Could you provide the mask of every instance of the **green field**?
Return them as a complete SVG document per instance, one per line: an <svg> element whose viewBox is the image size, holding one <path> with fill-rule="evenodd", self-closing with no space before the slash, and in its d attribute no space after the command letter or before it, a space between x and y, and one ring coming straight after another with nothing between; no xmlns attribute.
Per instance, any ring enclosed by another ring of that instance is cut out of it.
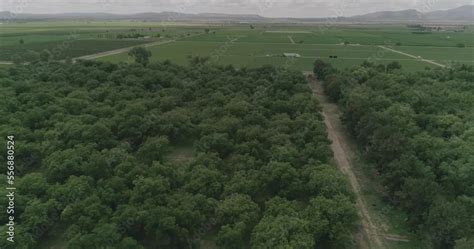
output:
<svg viewBox="0 0 474 249"><path fill-rule="evenodd" d="M210 57L212 62L220 64L231 64L239 67L248 66L252 67L267 64L277 65L305 71L311 70L313 61L320 58L340 68L357 65L367 60L377 63L387 63L394 60L399 61L405 70L414 71L437 66L421 60L425 59L446 65L454 62L474 65L474 30L470 25L462 32L454 32L442 31L423 34L416 34L412 28L398 25L342 25L334 26L316 25L303 25L261 24L251 27L247 24L180 24L136 21L76 22L49 21L6 24L0 25L0 61L10 61L13 55L21 55L28 51L40 52L46 49L53 52L57 59L72 58L163 40L175 40L174 42L149 48L153 54L152 61L169 60L181 64L187 64L190 56L199 56ZM127 53L98 58L102 61L121 62L130 62ZM117 35L131 35L137 33L150 37L146 39L118 39ZM387 46L398 51L412 55L412 57L379 48L380 45ZM284 58L282 53L298 53L301 57L294 59ZM330 59L329 56L337 56L337 59ZM207 28L209 33L204 33Z"/></svg>
<svg viewBox="0 0 474 249"><path fill-rule="evenodd" d="M33 22L4 24L0 25L0 61L9 61L13 60L12 56L22 56L28 51L33 51L38 53L44 50L48 50L58 59L72 58L102 52L163 40L167 40L179 38L196 33L197 29L182 27L165 26L162 24L152 24L141 26L144 23L132 22L70 22L50 21L48 22ZM148 37L132 38L117 38L118 35L132 35L135 34L140 34ZM198 32L203 32L201 28Z"/></svg>
<svg viewBox="0 0 474 249"><path fill-rule="evenodd" d="M396 49L407 53L413 54L436 61L443 64L448 64L452 62L456 62L470 65L474 65L474 48L472 47L465 48L449 47L443 48L426 46L424 47L417 47L401 46Z"/></svg>
<svg viewBox="0 0 474 249"><path fill-rule="evenodd" d="M22 204L29 207L21 211L21 229L39 227L34 243L22 237L33 248L94 248L80 245L102 242L101 248L166 248L184 248L186 238L187 247L217 248L220 236L227 240L223 221L213 223L204 231L200 227L221 214L212 206L222 202L221 210L249 206L251 210L244 234L248 241L240 248L279 248L250 245L250 232L266 239L266 228L277 227L275 239L285 233L307 234L312 244L316 238L305 227L305 219L333 213L336 221L324 218L311 220L311 228L346 220L344 202L314 202L314 210L307 209L308 192L329 199L347 194L336 169L321 171L334 163L323 119L333 116L339 127L328 125L328 130L337 129L341 151L358 181L354 186L374 224L374 234L383 237L390 249L429 249L429 238L414 231L411 209L440 221L435 223L441 231L446 220L436 217L451 207L435 198L419 205L417 201L427 193L448 200L449 194L434 195L443 186L454 193L464 191L469 162L461 165L471 143L464 138L473 135L466 118L471 117L472 68L455 67L451 70L413 72L455 63L474 65L474 28L468 25L463 32L439 31L421 34L410 27L398 25L339 25L329 26L314 24L195 24L134 21L36 21L32 22L0 24L0 73L4 97L2 133L21 132L20 148L19 167L32 176L21 175L19 191L32 182L35 186L20 193ZM286 218L276 223L265 223L276 209L267 204L273 196L291 199L295 204L277 201L275 207L287 213L302 213L291 218L299 222L292 225ZM174 63L136 64L126 48L145 45L152 54L151 62L170 61ZM352 238L352 232L328 238L333 226L324 226L320 244L302 248L332 248L332 240ZM339 124L341 117L335 105L318 109L314 96L325 106L323 95L337 96L346 123ZM406 73L373 65L349 69L366 61L383 64L398 61ZM123 64L117 65L76 60L65 63L47 62L96 54L94 60ZM326 67L306 78L300 71L311 71L317 58L330 63ZM306 87L313 77L327 85L325 91ZM207 57L212 65L196 63L186 67L193 57ZM32 53L38 56L37 60L19 61L14 57L28 58ZM250 197L226 202L235 193ZM254 68L237 70L213 64ZM341 223L341 228L359 225L354 222ZM386 180L393 177L397 182L387 188ZM282 70L261 65L273 65L295 70ZM409 184L415 174L420 174L413 187ZM53 58L38 58L48 50ZM395 207L399 199L411 205ZM353 202L354 197L348 191L346 201ZM430 222L420 223L419 229L430 226ZM122 241L122 236L128 236L134 240ZM423 211L438 205L434 212ZM319 78L326 71L331 77ZM33 159L41 159L37 166Z"/></svg>
<svg viewBox="0 0 474 249"><path fill-rule="evenodd" d="M356 26L338 27L298 26L261 26L252 30L245 26L230 26L228 27L215 27L212 33L181 39L173 43L150 48L153 55L152 60L170 60L177 63L186 64L191 56L209 56L213 62L221 64L232 64L239 67L246 66L257 66L265 64L279 65L306 71L311 70L313 61L318 58L330 62L335 66L341 68L348 67L359 64L366 60L378 63L387 63L394 60L399 61L406 70L414 71L437 66L411 57L379 48L380 44L399 51L447 65L453 62L473 64L474 60L473 54L474 50L473 31L468 27L465 32L434 32L430 34L413 34L411 29L406 27L386 26ZM98 59L112 62L129 61L125 53L111 56ZM302 57L295 59L283 58L283 53L297 53ZM337 59L329 59L329 56L337 56ZM464 48L457 47L460 43L464 44Z"/></svg>
<svg viewBox="0 0 474 249"><path fill-rule="evenodd" d="M230 43L195 41L178 41L176 42L150 48L153 55L153 60L162 60L167 59L177 63L186 64L189 56L210 56L212 61L221 64L232 64L238 66L257 66L265 64L270 64L290 67L308 71L311 70L312 64L317 58L326 59L331 55L337 55L338 59L327 59L338 67L345 67L355 65L361 63L369 58L374 58L376 62L384 63L396 60L400 61L402 65L412 68L422 69L430 64L423 63L419 63L402 55L384 50L375 46L353 46L331 45L299 44L276 44L241 42ZM120 54L102 58L99 60L118 62L127 60L128 54ZM302 57L295 59L289 59L282 56L284 52L297 53Z"/></svg>

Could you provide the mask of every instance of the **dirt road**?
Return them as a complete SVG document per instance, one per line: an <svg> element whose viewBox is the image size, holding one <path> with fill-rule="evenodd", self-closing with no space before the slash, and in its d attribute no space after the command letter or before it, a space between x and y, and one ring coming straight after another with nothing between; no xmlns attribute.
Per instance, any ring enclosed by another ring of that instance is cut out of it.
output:
<svg viewBox="0 0 474 249"><path fill-rule="evenodd" d="M96 59L102 57L118 54L127 52L131 49L135 47L146 47L144 48L161 45L174 42L177 40L175 39L171 39L173 40L160 41L143 44L130 47L123 48L104 52L102 52L90 55L83 56L75 58L73 59L75 60L79 59L86 60L91 60ZM200 33L192 35L191 35L186 38L189 38L202 35L205 33Z"/></svg>
<svg viewBox="0 0 474 249"><path fill-rule="evenodd" d="M288 35L288 37L290 41L292 44L296 44L292 37L293 36Z"/></svg>
<svg viewBox="0 0 474 249"><path fill-rule="evenodd" d="M131 49L135 47L148 47L166 44L169 43L176 41L174 40L170 40L166 41L161 41L144 44L114 50L88 55L75 58L73 59L76 60L80 59L83 60L91 60L96 59L102 57L118 54L127 52Z"/></svg>
<svg viewBox="0 0 474 249"><path fill-rule="evenodd" d="M438 63L434 61L426 59L421 58L421 57L410 54L400 51L390 48L383 46L377 46L379 47L386 50L396 53L404 55L408 57L412 58L425 62L438 66L443 67L443 68L447 66L446 65Z"/></svg>
<svg viewBox="0 0 474 249"><path fill-rule="evenodd" d="M380 230L376 227L368 210L366 202L362 196L361 189L358 178L356 176L352 167L354 158L354 153L350 147L347 139L343 131L343 127L340 120L340 115L337 106L329 102L323 93L322 86L315 80L310 80L310 85L313 91L313 94L317 97L321 104L323 109L323 114L327 128L328 135L332 143L331 147L333 151L335 161L340 170L346 175L356 196L356 205L361 219L363 236L365 237L367 241L359 240L361 244L359 248L376 249L389 249L384 241L384 235L379 234Z"/></svg>

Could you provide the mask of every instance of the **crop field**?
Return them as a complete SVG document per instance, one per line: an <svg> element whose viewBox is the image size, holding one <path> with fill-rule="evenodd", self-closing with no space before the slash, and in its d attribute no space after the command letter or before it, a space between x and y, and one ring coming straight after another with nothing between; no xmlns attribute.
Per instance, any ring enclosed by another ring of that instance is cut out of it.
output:
<svg viewBox="0 0 474 249"><path fill-rule="evenodd" d="M279 65L306 71L311 70L313 61L318 58L329 62L339 68L348 67L359 64L366 60L378 63L387 63L391 61L399 61L403 68L410 71L422 70L427 67L438 67L421 59L431 60L444 65L454 62L469 64L474 64L473 45L473 30L468 26L464 32L436 32L425 34L414 34L411 28L392 26L358 26L336 27L292 26L258 26L253 29L240 25L241 26L217 27L211 28L211 33L181 39L175 42L150 48L153 55L151 60L170 60L177 63L186 64L191 56L209 56L213 62L221 64L232 64L239 67L244 66L257 66L265 64ZM117 62L130 60L125 53L102 58L98 60ZM301 57L291 59L283 57L283 53L296 53ZM383 46L415 56L412 57L378 47ZM335 55L338 58L328 58ZM457 47L461 44L465 47Z"/></svg>
<svg viewBox="0 0 474 249"><path fill-rule="evenodd" d="M13 180L18 181L18 207L13 220L6 211L0 220L15 221L17 240L12 244L3 231L0 249L103 248L206 248L263 248L452 249L473 248L473 223L472 158L469 150L474 147L474 89L472 84L474 71L474 26L442 26L387 24L322 24L301 22L280 24L288 19L265 19L268 23L233 23L228 19L198 19L196 23L139 21L27 21L32 19L8 19L14 23L0 23L0 84L2 123L0 130L9 145L18 137L18 153L10 146L4 147L8 177L6 192L13 188ZM12 231L10 222L0 225L0 230ZM11 198L4 198L8 210L13 210Z"/></svg>
<svg viewBox="0 0 474 249"><path fill-rule="evenodd" d="M29 50L39 52L45 50L51 51L55 56L55 58L59 59L72 58L90 54L132 46L146 43L145 41L113 40L97 40L93 39L89 40L77 40L73 39L69 41L53 41L37 43L33 43L23 47L21 46L12 46L5 48L5 50L0 51L0 58L6 60L10 60L12 56L21 54Z"/></svg>
<svg viewBox="0 0 474 249"><path fill-rule="evenodd" d="M311 70L313 61L319 58L331 63L336 67L341 68L357 65L367 60L377 63L388 63L395 60L399 62L405 70L411 71L422 70L429 67L439 66L421 59L429 60L446 66L454 62L474 65L474 29L470 26L465 27L463 32L437 31L420 34L407 26L387 25L349 25L327 26L323 25L241 24L183 24L132 21L80 22L47 21L49 22L32 22L0 25L0 61L11 61L13 55L21 55L29 51L39 52L46 50L53 52L56 59L72 58L159 41L171 40L174 42L149 47L153 55L151 61L168 60L182 64L187 64L191 56L210 57L212 62L220 64L230 64L240 67L247 66L251 67L266 64L272 64L306 71ZM100 58L97 60L116 62L130 62L127 53L121 53ZM299 58L285 58L283 53L297 53ZM386 50L378 46L384 46L397 51ZM142 37L128 38L139 33Z"/></svg>
<svg viewBox="0 0 474 249"><path fill-rule="evenodd" d="M436 47L428 47L430 46L422 47L416 47L403 46L396 49L398 50L407 53L411 54L415 54L424 58L427 58L443 64L449 64L453 62L457 62L463 64L474 65L474 48L472 47L465 48L449 47L442 48Z"/></svg>
<svg viewBox="0 0 474 249"><path fill-rule="evenodd" d="M375 46L353 46L331 45L301 44L278 44L239 42L229 42L225 43L219 42L187 41L178 41L176 42L150 48L154 60L162 60L166 59L183 64L188 63L188 56L209 56L212 62L223 64L232 64L238 66L257 66L265 64L270 64L295 68L308 71L311 70L312 64L318 58L325 59L332 55L338 56L338 58L329 60L337 67L345 67L362 63L365 60L372 58L376 61L382 63L398 60L404 65L408 65L412 68L417 68L415 64L409 64L413 62L406 58L402 55L384 50ZM118 62L127 60L128 55L124 54L119 54L113 56L101 58L100 60ZM301 55L301 58L289 59L281 56L286 52L297 53ZM421 64L419 70L429 65Z"/></svg>
<svg viewBox="0 0 474 249"><path fill-rule="evenodd" d="M184 27L176 28L169 26L151 24L143 27L141 23L129 22L67 22L52 21L48 22L36 22L5 24L0 25L0 61L11 61L13 55L22 56L29 51L39 53L44 50L48 50L58 59L72 58L127 47L148 43L156 41L173 39L192 34L193 30ZM117 38L120 36L132 36L138 34L147 37L129 38Z"/></svg>

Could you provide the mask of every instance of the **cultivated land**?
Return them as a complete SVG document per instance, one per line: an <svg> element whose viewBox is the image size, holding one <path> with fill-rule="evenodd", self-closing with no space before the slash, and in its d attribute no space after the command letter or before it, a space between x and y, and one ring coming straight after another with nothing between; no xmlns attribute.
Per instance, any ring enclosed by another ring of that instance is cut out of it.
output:
<svg viewBox="0 0 474 249"><path fill-rule="evenodd" d="M202 33L202 29L189 29L185 27L181 27L177 28L173 26L165 24L152 24L146 25L140 22L91 22L87 21L81 22L72 22L50 21L47 22L5 23L0 25L0 61L12 61L14 56L24 57L28 51L33 51L38 53L44 50L50 51L56 59L74 58L139 45L175 39L193 34L198 31ZM141 36L137 38L132 37L137 34Z"/></svg>
<svg viewBox="0 0 474 249"><path fill-rule="evenodd" d="M13 55L21 55L28 51L40 52L48 48L58 59L73 58L128 63L132 61L127 54L130 47L145 46L153 53L152 61L160 61L167 60L184 65L189 63L189 58L195 56L209 57L213 63L225 65L230 64L240 67L254 67L269 64L305 71L311 71L313 62L317 59L322 59L339 68L349 67L368 61L387 64L392 61L399 61L404 70L412 71L449 66L455 62L474 66L474 31L472 27L467 27L464 32L450 32L444 31L420 34L414 33L413 29L402 26L349 25L345 26L275 25L256 25L253 29L248 25L216 25L210 26L119 21L121 22L37 22L0 25L0 68L9 67ZM361 162L360 153L345 132L345 128L341 123L337 106L328 102L323 96L319 85L313 84L322 105L329 136L333 142L332 147L335 157L335 161L348 178L357 197L357 207L362 220L361 248L388 249L427 248L414 235L409 232L406 223L407 216L384 203L379 180L375 179L366 162ZM181 164L193 159L193 152L190 146L177 147L177 149L165 159ZM44 243L41 248L48 248L52 245L61 247L66 238L57 237ZM135 34L150 36L146 38L117 38L122 35L127 36ZM283 53L298 53L300 57L291 59L283 57Z"/></svg>
<svg viewBox="0 0 474 249"><path fill-rule="evenodd" d="M238 66L258 66L264 64L279 65L301 70L311 70L312 62L318 58L325 60L340 68L356 65L366 60L378 63L385 63L396 60L400 62L405 69L412 71L454 63L474 64L474 51L473 30L469 27L463 32L451 32L443 31L426 34L415 34L413 29L405 27L383 26L344 26L340 27L308 26L263 26L251 29L246 26L230 26L228 27L216 27L208 34L182 39L170 44L150 48L153 54L152 60L163 60L167 59L177 63L186 64L189 56L210 56L214 62L222 64L232 64ZM127 60L127 54L120 54L102 58L100 60L116 62ZM286 52L301 54L300 58L289 60L281 55ZM399 53L378 47L382 46L406 53ZM337 59L330 59L329 56L337 56ZM466 47L456 47L462 44Z"/></svg>
<svg viewBox="0 0 474 249"><path fill-rule="evenodd" d="M378 63L387 63L394 60L399 61L405 70L414 71L429 67L433 68L454 63L474 64L474 28L468 25L463 32L440 31L418 34L415 29L400 25L292 25L262 24L251 26L247 24L214 24L210 25L196 24L127 21L81 22L49 21L6 24L0 25L0 61L12 61L12 55L21 55L28 51L40 52L45 49L52 51L59 59L83 57L115 62L129 62L126 48L146 44L157 44L149 47L153 54L152 61L168 60L181 64L187 64L190 56L209 56L213 62L220 64L232 64L239 67L272 64L306 71L310 70L315 59L322 59L339 68L348 67L359 64L366 60ZM298 53L302 57L290 60L282 55L286 53ZM138 34L148 37L117 39L121 35L133 35ZM380 45L401 52L400 53L381 48ZM175 42L165 44L161 42L171 40ZM336 60L328 57L337 56ZM106 53L114 50L118 52ZM204 33L207 28L209 33Z"/></svg>

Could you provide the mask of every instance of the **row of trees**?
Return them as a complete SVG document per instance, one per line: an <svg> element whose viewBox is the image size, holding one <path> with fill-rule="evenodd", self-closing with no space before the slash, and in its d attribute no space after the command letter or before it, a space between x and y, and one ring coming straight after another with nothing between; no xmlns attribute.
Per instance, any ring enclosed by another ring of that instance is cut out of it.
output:
<svg viewBox="0 0 474 249"><path fill-rule="evenodd" d="M470 242L472 247L474 239L474 70L472 66L459 65L448 69L427 70L415 73L406 73L400 70L400 65L396 62L385 65L376 65L366 62L360 66L343 71L338 71L328 64L321 61L315 61L315 74L323 81L326 93L334 101L339 103L344 112L343 120L369 159L373 162L384 181L388 196L392 204L406 211L409 216L409 222L420 234L429 236L434 248L447 249L461 247L461 243Z"/></svg>
<svg viewBox="0 0 474 249"><path fill-rule="evenodd" d="M319 105L312 96L305 79L300 73L268 66L254 69L213 66L200 59L193 60L188 68L165 62L148 64L147 55L135 49L133 54L140 63L130 64L113 64L89 61L73 63L37 62L0 71L0 136L16 135L17 193L17 232L15 245L5 241L5 227L1 228L0 248L38 248L39 242L47 238L67 238L68 248L198 248L201 244L211 243L223 248L351 248L353 228L357 223L354 199L343 176L329 163L332 156ZM177 160L189 143L194 152L189 160ZM1 213L0 224L7 223L6 213ZM2 193L2 204L7 201Z"/></svg>

